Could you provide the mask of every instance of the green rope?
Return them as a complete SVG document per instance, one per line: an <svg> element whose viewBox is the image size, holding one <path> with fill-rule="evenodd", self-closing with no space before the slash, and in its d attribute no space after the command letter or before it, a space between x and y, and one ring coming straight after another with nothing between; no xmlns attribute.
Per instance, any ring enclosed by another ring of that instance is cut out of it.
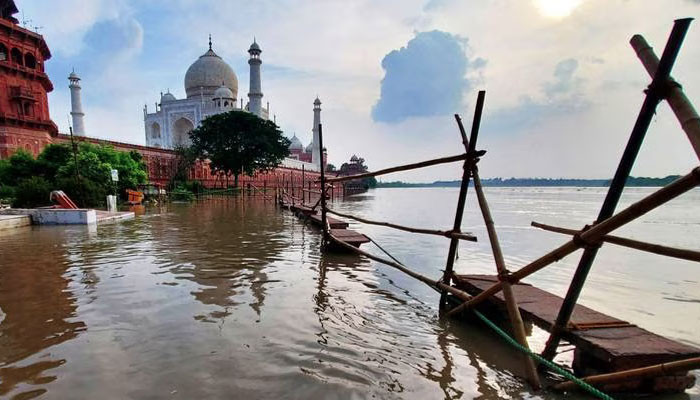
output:
<svg viewBox="0 0 700 400"><path fill-rule="evenodd" d="M542 364L573 382L589 393L601 399L608 400L613 400L613 398L567 371L556 364L542 357L538 354L533 352L528 348L523 346L511 337L494 323L487 318L481 313L479 311L473 310L477 317L485 323L497 333L505 340L515 348L531 357L536 361Z"/></svg>

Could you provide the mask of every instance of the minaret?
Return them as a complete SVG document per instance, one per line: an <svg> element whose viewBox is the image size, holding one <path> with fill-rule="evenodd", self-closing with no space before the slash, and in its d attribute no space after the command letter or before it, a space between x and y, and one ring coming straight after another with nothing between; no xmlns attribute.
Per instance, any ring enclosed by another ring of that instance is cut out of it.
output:
<svg viewBox="0 0 700 400"><path fill-rule="evenodd" d="M321 110L321 102L318 97L314 100L313 114L314 112L313 121L313 130L312 128L313 136L312 159L312 163L318 167L320 172L321 168L321 150L319 147L320 140L319 135L319 131L318 127L321 122L320 116Z"/></svg>
<svg viewBox="0 0 700 400"><path fill-rule="evenodd" d="M79 83L80 79L73 69L68 78L70 83L69 87L71 95L71 104L72 108L70 113L72 117L73 133L78 136L85 136L84 122L83 120L84 114L82 110L81 97L81 87Z"/></svg>
<svg viewBox="0 0 700 400"><path fill-rule="evenodd" d="M263 94L261 88L261 67L262 62L260 58L261 49L254 39L254 41L251 45L248 51L250 58L248 62L250 66L250 81L248 97L249 97L249 104L248 108L250 112L262 117L262 100Z"/></svg>

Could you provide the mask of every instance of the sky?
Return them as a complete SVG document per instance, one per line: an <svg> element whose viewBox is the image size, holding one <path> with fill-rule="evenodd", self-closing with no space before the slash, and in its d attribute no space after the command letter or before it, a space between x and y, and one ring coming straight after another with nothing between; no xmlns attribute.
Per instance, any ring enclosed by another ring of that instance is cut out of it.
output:
<svg viewBox="0 0 700 400"><path fill-rule="evenodd" d="M208 35L212 34L214 50L235 70L239 80L239 97L247 94L249 77L246 51L255 36L261 47L263 102L270 102L271 112L287 136L295 134L307 145L311 138L313 99L318 95L322 102L324 144L329 150L329 161L339 166L354 154L364 157L371 170L464 152L453 114L460 114L469 131L478 90L486 90L486 101L477 148L488 151L480 163L481 177L611 178L638 113L649 78L628 43L633 34L642 34L660 56L675 18L698 17L700 0L295 0L225 1L195 0L16 0L21 18L44 35L53 55L45 67L56 89L49 95L50 114L62 133L68 131L70 104L67 76L73 68L80 74L87 135L129 143L144 144L143 107L153 110L161 92L169 90L178 98L185 97L183 80L188 66L207 50ZM632 174L636 176L662 176L688 173L698 162L669 106L660 104ZM692 100L700 97L700 22L692 24L672 73ZM387 176L381 179L419 182L461 178L461 166L457 163Z"/></svg>

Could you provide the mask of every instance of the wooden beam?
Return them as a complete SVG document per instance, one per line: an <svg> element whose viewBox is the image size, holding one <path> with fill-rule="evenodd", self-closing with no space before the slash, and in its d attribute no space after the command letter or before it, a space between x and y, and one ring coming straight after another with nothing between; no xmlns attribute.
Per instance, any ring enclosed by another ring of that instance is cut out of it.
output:
<svg viewBox="0 0 700 400"><path fill-rule="evenodd" d="M464 301L472 298L469 294L454 287L445 284L437 280L432 279L411 270L401 263L385 259L362 250L343 241L333 235L329 235L330 240L336 244L346 249L371 259L399 270L416 279L427 284L432 287L447 291Z"/></svg>
<svg viewBox="0 0 700 400"><path fill-rule="evenodd" d="M529 349L526 332L516 299L510 284L506 278L508 273L502 251L500 245L492 216L483 190L478 172L478 168L475 164L472 168L472 177L479 204L487 230L499 278L502 284L507 311L515 338L521 346ZM540 389L541 385L534 361L527 354L523 354L522 357L525 367L528 381L534 390Z"/></svg>
<svg viewBox="0 0 700 400"><path fill-rule="evenodd" d="M700 357L696 357L688 359L659 364L645 367L610 373L586 377L581 379L592 385L601 386L601 385L621 382L638 379L670 375L675 372L687 371L700 368ZM553 388L559 390L569 390L579 388L576 383L570 381L554 385Z"/></svg>
<svg viewBox="0 0 700 400"><path fill-rule="evenodd" d="M605 235L600 238L601 241L621 246L643 251L665 256L692 261L700 262L700 252L698 251L677 248L660 245L611 235ZM532 221L531 225L544 230L563 234L572 235L580 234L581 232L574 229L563 228L544 224Z"/></svg>
<svg viewBox="0 0 700 400"><path fill-rule="evenodd" d="M686 134L697 157L700 161L700 117L691 102L684 93L681 86L670 76L666 83L667 87L666 100L676 116L682 128ZM653 78L658 68L659 60L652 48L642 35L635 35L631 38L630 43L649 75Z"/></svg>
<svg viewBox="0 0 700 400"><path fill-rule="evenodd" d="M327 208L327 212L338 216L354 220L363 223L373 225L383 226L392 228L413 233L426 234L446 237L474 242L478 241L476 237L470 234L450 231L435 230L409 227L386 222L376 221L366 219L338 212Z"/></svg>

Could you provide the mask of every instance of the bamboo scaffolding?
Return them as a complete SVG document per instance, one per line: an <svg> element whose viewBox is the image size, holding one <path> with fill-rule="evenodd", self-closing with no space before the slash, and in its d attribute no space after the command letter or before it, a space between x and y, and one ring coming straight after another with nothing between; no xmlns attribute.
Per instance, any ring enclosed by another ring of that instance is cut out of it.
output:
<svg viewBox="0 0 700 400"><path fill-rule="evenodd" d="M364 178L387 174L397 172L404 171L453 162L464 160L468 157L466 153L457 155L435 159L409 164L388 168L381 170L354 175L331 178L324 180L328 183L339 182Z"/></svg>
<svg viewBox="0 0 700 400"><path fill-rule="evenodd" d="M627 381L636 379L649 378L670 375L675 372L687 371L700 368L700 357L693 358L654 365L645 367L610 373L586 377L581 380L597 386ZM569 381L554 385L553 388L559 390L566 390L575 389L579 387L576 383Z"/></svg>
<svg viewBox="0 0 700 400"><path fill-rule="evenodd" d="M581 248L595 243L603 236L677 197L697 186L700 182L700 167L696 167L691 172L630 206L609 218L595 225L578 235L573 239L546 254L509 275L509 282L515 283L570 254ZM470 300L456 307L448 312L448 316L454 315L464 310L475 306L502 290L502 282L498 282Z"/></svg>
<svg viewBox="0 0 700 400"><path fill-rule="evenodd" d="M507 270L495 227L485 195L483 190L478 172L478 166L472 165L472 177L478 201L487 230L499 278L501 281L508 314L515 338L523 347L529 349L526 332L516 299L511 286L507 279ZM524 354L522 356L526 369L527 379L534 390L542 388L534 361L528 355Z"/></svg>
<svg viewBox="0 0 700 400"><path fill-rule="evenodd" d="M700 252L698 251L677 248L656 244L631 239L610 235L605 235L600 238L601 241L625 247L647 252L670 257L692 261L700 262ZM572 235L580 234L581 231L539 223L533 221L530 225L544 230L557 233Z"/></svg>
<svg viewBox="0 0 700 400"><path fill-rule="evenodd" d="M409 232L413 233L426 234L446 237L469 241L476 242L477 238L471 234L451 231L434 230L408 227L387 222L375 221L362 218L339 212L331 209L327 209L327 212L338 216L354 220L362 223L387 227Z"/></svg>
<svg viewBox="0 0 700 400"><path fill-rule="evenodd" d="M691 102L686 96L681 87L672 77L669 77L666 83L666 90L665 99L675 114L683 130L686 134L699 160L700 160L700 117ZM659 60L652 48L642 35L634 35L630 41L630 43L647 72L653 78L659 65Z"/></svg>
<svg viewBox="0 0 700 400"><path fill-rule="evenodd" d="M690 19L680 19L675 21L665 47L658 67L650 84L617 168L596 220L598 222L608 219L614 214L623 191L652 120L656 112L657 106L663 99L665 94L663 88L668 79L690 24ZM568 324L589 273L596 258L598 247L589 246L583 252L566 293L542 354L543 357L550 360L554 358L560 340L561 334Z"/></svg>

